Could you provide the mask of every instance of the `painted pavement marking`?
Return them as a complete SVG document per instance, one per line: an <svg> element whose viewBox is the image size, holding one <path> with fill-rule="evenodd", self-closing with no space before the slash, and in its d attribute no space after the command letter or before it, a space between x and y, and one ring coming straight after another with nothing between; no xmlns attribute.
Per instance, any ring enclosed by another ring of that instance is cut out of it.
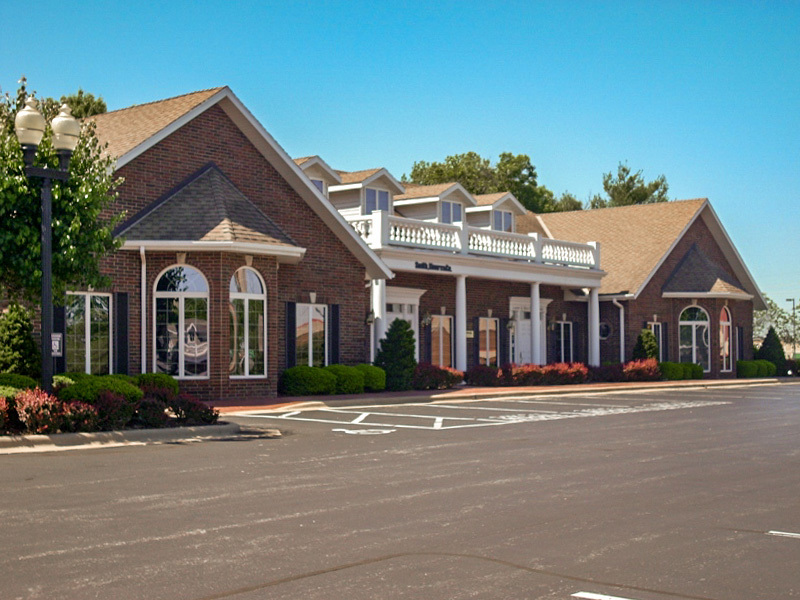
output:
<svg viewBox="0 0 800 600"><path fill-rule="evenodd" d="M799 533L776 531L767 531L767 535L800 539L800 533Z"/></svg>
<svg viewBox="0 0 800 600"><path fill-rule="evenodd" d="M331 430L334 432L340 432L348 434L361 435L378 435L387 434L395 432L395 429L363 429L355 430L340 428L336 428Z"/></svg>
<svg viewBox="0 0 800 600"><path fill-rule="evenodd" d="M579 592L571 595L571 597L576 598L587 600L633 600L633 599L607 595L605 595L587 592Z"/></svg>

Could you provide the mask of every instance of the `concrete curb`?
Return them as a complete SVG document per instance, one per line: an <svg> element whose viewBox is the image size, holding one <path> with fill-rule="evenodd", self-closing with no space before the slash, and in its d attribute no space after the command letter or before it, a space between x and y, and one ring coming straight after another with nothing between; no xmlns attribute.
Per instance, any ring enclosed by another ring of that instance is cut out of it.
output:
<svg viewBox="0 0 800 600"><path fill-rule="evenodd" d="M241 430L239 424L225 422L213 425L156 429L148 429L85 433L66 433L50 435L22 435L0 436L0 454L55 451L92 447L109 447L129 445L136 445L217 439L238 435ZM276 436L281 434L275 429Z"/></svg>

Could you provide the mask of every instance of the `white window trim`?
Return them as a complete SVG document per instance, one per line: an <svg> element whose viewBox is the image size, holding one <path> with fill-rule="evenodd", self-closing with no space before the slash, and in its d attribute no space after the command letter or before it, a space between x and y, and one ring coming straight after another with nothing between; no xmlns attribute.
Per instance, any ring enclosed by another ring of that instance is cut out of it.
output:
<svg viewBox="0 0 800 600"><path fill-rule="evenodd" d="M697 308L705 314L706 318L705 322L701 321L687 321L679 320L678 343L679 341L678 358L679 363L681 359L680 352L680 328L684 326L692 326L692 364L699 364L697 361L697 333L698 325L705 323L707 327L709 335L708 354L708 360L707 365L702 365L704 374L711 372L711 321L708 311L698 305L690 305L681 310L681 316L688 308Z"/></svg>
<svg viewBox="0 0 800 600"><path fill-rule="evenodd" d="M662 323L657 321L647 322L648 327L653 333L656 339L658 349L659 353L659 361L663 360L662 355L661 357L663 347L662 343L663 331ZM658 331L656 334L656 330Z"/></svg>
<svg viewBox="0 0 800 600"><path fill-rule="evenodd" d="M324 196L328 197L328 186L324 179L313 177L309 177L310 180L315 187L317 187L316 182L320 182L322 185L320 190L319 186L318 188Z"/></svg>
<svg viewBox="0 0 800 600"><path fill-rule="evenodd" d="M380 211L379 202L380 192L386 192L387 196L387 212L391 213L393 201L391 192L388 189L371 186L367 186L363 188L362 197L362 215L368 215L372 212L368 212L367 201L367 190L374 190L376 194L375 202L377 203L374 212Z"/></svg>
<svg viewBox="0 0 800 600"><path fill-rule="evenodd" d="M485 351L486 353L487 360L486 364L488 365L488 358L490 354L491 345L489 335L486 336L486 342L487 344L485 348L480 347L482 337L483 327L485 323L488 326L484 329L489 332L488 322L493 321L495 325L494 331L495 341L496 362L494 366L499 367L500 355L499 357L500 343L500 322L499 318L493 317L479 317L479 330L478 334L479 354L479 364L485 364L480 362L480 352Z"/></svg>
<svg viewBox="0 0 800 600"><path fill-rule="evenodd" d="M442 200L439 204L439 222L442 223L449 224L460 223L464 221L465 217L464 207L461 202L446 200ZM458 205L460 212L460 219L456 220L452 219L452 209L453 205ZM444 221L444 207L446 204L450 206L450 221Z"/></svg>
<svg viewBox="0 0 800 600"><path fill-rule="evenodd" d="M573 335L574 327L572 321L563 321L556 321L556 326L560 328L560 336L561 346L559 350L560 352L559 358L561 363L570 363L574 362L574 344ZM564 360L565 356L565 339L564 330L566 325L569 325L569 360Z"/></svg>
<svg viewBox="0 0 800 600"><path fill-rule="evenodd" d="M719 324L720 330L720 348L721 372L729 373L733 371L733 359L734 351L733 347L734 341L732 317L729 309L726 305L720 312L725 311L729 320L725 321L721 319ZM722 333L726 327L728 330L728 341L729 345L727 358L728 364L727 368L725 368L725 360L721 353L722 349Z"/></svg>
<svg viewBox="0 0 800 600"><path fill-rule="evenodd" d="M155 279L153 284L152 321L152 373L158 373L157 366L157 343L156 339L157 315L157 298L179 298L179 303L178 335L179 349L178 374L175 379L184 380L209 380L211 372L211 314L210 289L207 279L200 269L191 265L173 264L162 270ZM197 298L206 299L208 341L208 375L200 376L184 376L184 319L185 315L184 302L185 298ZM160 292L156 291L158 283L163 275L168 271L177 267L189 267L201 275L209 292Z"/></svg>
<svg viewBox="0 0 800 600"><path fill-rule="evenodd" d="M495 228L495 214L501 214L501 225L505 226L505 218L507 214L510 221L511 228L507 231L513 233L515 228L513 213L510 211L495 209L492 210L491 225L491 229L506 232L505 228L499 229Z"/></svg>
<svg viewBox="0 0 800 600"><path fill-rule="evenodd" d="M313 351L312 353L313 344L311 323L312 311L314 308L321 307L324 309L324 324L323 326L325 355L323 358L323 365L328 367L329 363L330 348L329 339L329 323L330 317L328 305L324 304L300 303L296 303L295 308L295 315L297 314L297 309L304 306L309 308L308 337L309 351L308 362L308 366L313 366ZM299 364L296 359L296 331L299 324L295 316L295 362L299 366L305 366Z"/></svg>
<svg viewBox="0 0 800 600"><path fill-rule="evenodd" d="M249 317L250 313L249 308L249 300L259 300L263 301L263 306L264 328L263 332L264 340L264 374L249 375L249 360L245 360L245 368L246 374L242 375L234 375L229 373L229 379L268 379L268 351L269 347L267 333L267 289L264 281L260 274L257 270L250 267L241 267L235 271L231 278L236 277L236 272L243 270L252 271L258 278L265 293L261 294L242 292L229 292L229 299L240 299L245 301L245 307L244 314L245 318L244 325L246 334L245 337L245 352L249 357Z"/></svg>
<svg viewBox="0 0 800 600"><path fill-rule="evenodd" d="M91 348L90 344L91 336L91 325L90 302L91 296L102 296L108 298L109 314L109 374L114 373L113 351L114 331L113 306L113 296L109 293L87 292L67 292L67 295L80 296L84 296L84 331L85 343L84 372L91 375ZM63 342L66 348L66 338ZM65 335L67 325L65 321Z"/></svg>

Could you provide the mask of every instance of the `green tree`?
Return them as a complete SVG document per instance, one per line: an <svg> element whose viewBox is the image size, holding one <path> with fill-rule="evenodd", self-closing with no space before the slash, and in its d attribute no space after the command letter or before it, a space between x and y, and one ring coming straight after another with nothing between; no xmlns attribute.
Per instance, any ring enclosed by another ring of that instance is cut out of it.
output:
<svg viewBox="0 0 800 600"><path fill-rule="evenodd" d="M607 197L596 195L590 199L589 204L591 208L600 208L662 202L668 201L668 184L664 175L661 175L651 182L645 182L641 170L633 173L627 164L619 163L617 173L610 172L603 175L603 186Z"/></svg>
<svg viewBox="0 0 800 600"><path fill-rule="evenodd" d="M62 96L60 102L65 103L70 107L72 114L75 118L83 119L94 115L106 113L107 109L106 103L101 96L95 98L93 94L84 92L80 87L77 92L66 96Z"/></svg>
<svg viewBox="0 0 800 600"><path fill-rule="evenodd" d="M564 192L558 199L553 202L553 212L559 212L581 210L583 209L583 203L572 194L568 192Z"/></svg>
<svg viewBox="0 0 800 600"><path fill-rule="evenodd" d="M553 210L554 197L552 192L543 186L538 185L536 169L527 155L507 152L501 153L496 164L474 152L469 152L447 156L443 162L434 162L418 161L413 164L409 178L404 174L402 180L424 185L453 182L458 182L473 195L503 192L511 192L529 210L536 212L549 212Z"/></svg>
<svg viewBox="0 0 800 600"><path fill-rule="evenodd" d="M63 297L67 287L102 286L108 281L100 274L99 263L101 258L119 247L122 242L113 238L112 231L123 215L112 218L101 217L101 213L115 201L120 180L113 176L113 159L103 155L103 148L97 140L92 123L85 123L69 166L69 180L65 182L53 181L52 197L53 273L53 293L56 300ZM41 180L26 178L21 149L15 134L14 119L29 95L24 77L15 95L6 94L0 101L0 224L0 295L32 301L39 299L41 291ZM57 167L58 160L52 145L52 135L49 124L36 154L35 165ZM43 114L50 120L54 114L53 101L43 104Z"/></svg>
<svg viewBox="0 0 800 600"><path fill-rule="evenodd" d="M792 316L790 311L784 309L770 298L764 295L767 307L767 309L762 311L754 311L753 316L753 337L757 339L764 339L769 329L774 328L780 340L786 343L792 343L793 339Z"/></svg>
<svg viewBox="0 0 800 600"><path fill-rule="evenodd" d="M36 379L40 376L41 364L39 349L34 339L31 315L27 310L18 304L12 303L7 309L4 314L0 314L0 373L14 373L27 376Z"/></svg>
<svg viewBox="0 0 800 600"><path fill-rule="evenodd" d="M403 319L395 319L388 328L385 338L380 341L380 347L375 359L374 364L384 370L386 374L386 389L391 391L410 390L416 366L414 333L409 323Z"/></svg>
<svg viewBox="0 0 800 600"><path fill-rule="evenodd" d="M774 328L770 327L763 341L761 346L756 353L755 358L758 360L765 360L773 363L776 367L778 374L784 375L786 371L786 359L782 344Z"/></svg>
<svg viewBox="0 0 800 600"><path fill-rule="evenodd" d="M659 359L659 348L654 333L649 329L642 329L634 346L632 356L634 360L648 359L652 358Z"/></svg>

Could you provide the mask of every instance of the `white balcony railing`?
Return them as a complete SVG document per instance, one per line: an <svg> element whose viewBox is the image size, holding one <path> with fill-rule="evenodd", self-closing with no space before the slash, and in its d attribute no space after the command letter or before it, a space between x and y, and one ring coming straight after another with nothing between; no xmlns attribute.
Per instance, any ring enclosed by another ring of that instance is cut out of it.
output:
<svg viewBox="0 0 800 600"><path fill-rule="evenodd" d="M373 250L394 246L401 246L528 261L537 263L562 265L594 269L600 269L600 245L594 242L584 243L541 238L536 234L518 234L471 227L467 225L451 225L392 216L384 211L377 211L367 216L348 218L350 224Z"/></svg>

